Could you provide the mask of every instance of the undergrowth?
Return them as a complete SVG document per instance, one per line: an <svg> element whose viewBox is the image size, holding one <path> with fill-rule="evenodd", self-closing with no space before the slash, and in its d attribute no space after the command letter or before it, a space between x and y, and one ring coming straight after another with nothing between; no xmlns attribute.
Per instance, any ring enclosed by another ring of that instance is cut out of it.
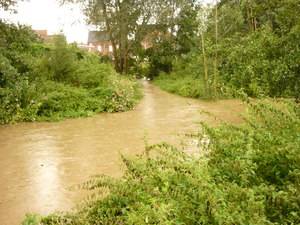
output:
<svg viewBox="0 0 300 225"><path fill-rule="evenodd" d="M187 154L179 149L165 143L146 147L145 153L137 158L131 159L123 157L123 161L126 167L126 171L123 177L119 179L103 176L96 177L81 186L84 188L98 192L76 211L63 214L55 214L34 220L31 214L26 221L37 221L31 224L54 225L74 225L127 224L233 224L238 225L251 224L255 225L286 224L300 224L300 110L299 105L287 100L280 100L276 101L264 100L250 104L244 124L236 126L227 124L214 128L209 127L203 124L201 131L193 136L199 141L199 152L198 156ZM210 143L201 144L208 136Z"/></svg>
<svg viewBox="0 0 300 225"><path fill-rule="evenodd" d="M118 112L130 110L138 101L142 96L140 88L136 81L127 77L122 77L114 71L113 66L107 63L102 63L99 56L81 50L75 46L67 44L63 36L58 36L54 38L52 42L46 43L41 42L31 29L25 26L8 24L0 20L0 33L2 34L0 38L0 124L28 121L38 121L45 120L50 121L73 117L88 116L100 112Z"/></svg>

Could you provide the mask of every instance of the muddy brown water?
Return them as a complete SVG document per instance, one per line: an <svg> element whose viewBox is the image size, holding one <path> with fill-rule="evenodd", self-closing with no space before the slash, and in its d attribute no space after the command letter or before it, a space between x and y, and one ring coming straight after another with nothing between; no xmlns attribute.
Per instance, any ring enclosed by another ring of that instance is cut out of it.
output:
<svg viewBox="0 0 300 225"><path fill-rule="evenodd" d="M46 123L22 123L14 125L0 126L0 225L19 225L27 212L35 212L44 215L59 210L67 210L73 207L82 198L78 191L70 190L71 186L84 182L92 175L99 174L118 176L122 174L120 159L120 153L127 155L134 155L143 151L145 138L150 143L165 141L176 144L180 138L180 134L195 131L199 128L198 121L205 121L214 124L219 120L238 124L241 120L240 113L246 108L239 100L225 100L213 102L202 101L181 97L167 93L152 85L145 82L144 86L145 96L138 106L133 110L128 112L111 114L100 114L89 118L71 119L60 122ZM203 110L212 114L215 118L199 113Z"/></svg>

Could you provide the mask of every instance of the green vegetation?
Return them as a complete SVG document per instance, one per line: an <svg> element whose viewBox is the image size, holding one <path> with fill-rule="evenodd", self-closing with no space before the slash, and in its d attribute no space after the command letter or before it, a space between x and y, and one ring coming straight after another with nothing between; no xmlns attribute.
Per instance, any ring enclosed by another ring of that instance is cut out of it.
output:
<svg viewBox="0 0 300 225"><path fill-rule="evenodd" d="M179 54L189 52L194 45L193 41L195 32L197 29L197 13L195 0L140 0L124 1L64 0L63 3L79 3L83 9L83 12L87 17L90 24L100 28L102 31L106 31L112 45L115 71L126 74L135 71L140 71L140 67L146 62L150 64L149 76L155 75L161 70L170 72L172 59L174 53Z"/></svg>
<svg viewBox="0 0 300 225"><path fill-rule="evenodd" d="M6 123L24 121L56 120L65 118L91 115L100 112L116 112L125 111L133 108L141 96L141 92L137 83L127 78L119 76L109 64L100 63L100 57L83 51L74 46L67 44L63 36L59 36L55 37L52 43L45 44L38 40L36 36L29 28L22 26L17 26L0 22L0 123Z"/></svg>
<svg viewBox="0 0 300 225"><path fill-rule="evenodd" d="M279 97L290 97L299 98L300 80L299 73L300 47L299 43L300 29L299 4L297 0L286 0L262 1L256 0L242 1L220 0L217 5L207 7L203 6L199 7L198 20L199 31L192 40L197 40L197 45L185 54L173 54L171 65L172 70L166 71L169 75L162 73L156 80L156 84L166 90L185 96L211 98L226 96L229 90L244 92L249 96L258 97L264 96ZM193 17L188 17L186 24L193 24Z"/></svg>
<svg viewBox="0 0 300 225"><path fill-rule="evenodd" d="M43 120L55 120L72 117L86 116L99 112L117 112L131 109L141 96L137 83L127 77L120 77L115 70L126 75L130 72L154 78L154 83L163 89L184 96L199 98L216 98L244 96L259 98L249 104L248 114L242 125L223 125L213 128L203 124L200 132L190 136L198 141L199 148L195 155L189 155L178 149L165 143L147 147L144 154L134 159L122 157L126 168L124 176L119 179L102 176L96 177L81 186L93 192L93 196L76 210L65 214L55 214L44 217L29 214L22 224L30 225L162 224L230 224L289 225L300 224L300 109L298 102L300 95L300 7L299 0L274 0L270 1L252 0L216 0L214 5L202 5L196 0L149 0L123 1L67 0L62 2L80 2L90 24L102 28L107 32L113 49L114 69L97 56L79 50L76 46L68 45L62 36L57 36L52 43L44 44L26 27L7 24L0 20L0 123ZM13 0L0 0L0 7L9 11L17 2ZM278 100L279 96L290 100ZM275 101L267 98L275 96Z"/></svg>
<svg viewBox="0 0 300 225"><path fill-rule="evenodd" d="M199 141L199 152L193 156L189 155L174 147L167 144L161 144L147 147L146 152L137 159L122 158L126 168L126 174L120 179L99 176L81 186L100 194L92 198L77 211L66 214L57 214L42 218L40 224L46 225L131 224L272 224L300 224L300 205L299 201L300 189L299 183L300 175L300 106L288 101L275 101L264 100L251 104L244 124L239 126L225 125L215 128L203 126L203 131L192 136ZM27 220L33 220L31 215Z"/></svg>
<svg viewBox="0 0 300 225"><path fill-rule="evenodd" d="M17 1L18 0L0 0L0 8L2 8L4 10L12 10L12 7L16 5Z"/></svg>
<svg viewBox="0 0 300 225"><path fill-rule="evenodd" d="M205 79L203 75L203 66L200 62L201 62L201 55L192 52L177 60L173 65L172 72L168 73L164 72L160 72L159 76L155 77L154 84L158 85L163 90L173 93L186 97L201 98L208 99L212 98L212 91L213 81L212 77L209 77L207 87L205 84ZM234 93L229 87L224 85L224 83L219 82L217 86L217 97L225 98L226 97L234 97L238 93Z"/></svg>
<svg viewBox="0 0 300 225"><path fill-rule="evenodd" d="M154 83L160 87L162 89L172 93L178 94L185 97L189 97L198 98L203 97L205 96L205 92L203 82L203 80L198 78L199 77L194 77L191 75L185 75L183 76L171 74L161 73L159 77L155 79Z"/></svg>

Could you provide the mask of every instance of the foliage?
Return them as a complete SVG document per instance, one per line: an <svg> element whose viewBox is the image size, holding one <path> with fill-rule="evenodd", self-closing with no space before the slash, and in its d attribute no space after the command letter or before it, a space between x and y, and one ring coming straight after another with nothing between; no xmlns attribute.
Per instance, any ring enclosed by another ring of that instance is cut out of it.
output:
<svg viewBox="0 0 300 225"><path fill-rule="evenodd" d="M218 4L219 14L218 22L219 34L219 44L212 50L219 55L218 69L221 81L235 89L241 89L249 95L257 97L261 96L284 97L297 97L300 83L299 74L299 58L300 54L298 41L296 41L300 34L299 29L300 19L299 14L295 12L300 10L299 5L296 0L278 1L276 0L267 2L254 0L250 1L227 1L223 0ZM214 34L214 28L213 19L209 17L210 22L206 34L210 39Z"/></svg>
<svg viewBox="0 0 300 225"><path fill-rule="evenodd" d="M157 79L156 78L154 83L160 87L160 88L169 92L177 94L186 97L201 98L205 98L205 93L204 89L203 80L200 79L196 77L190 76L178 76L177 74L171 73L173 74L161 74Z"/></svg>
<svg viewBox="0 0 300 225"><path fill-rule="evenodd" d="M41 65L38 65L41 67L41 71L37 71L40 73L43 73L48 79L60 82L69 80L73 73L75 73L78 65L77 62L80 59L78 58L76 48L72 47L73 46L68 46L64 36L60 35L54 36L53 44L44 55L41 61Z"/></svg>
<svg viewBox="0 0 300 225"><path fill-rule="evenodd" d="M186 97L199 98L209 99L212 98L212 86L213 80L210 75L208 82L208 89L205 85L205 80L203 74L203 66L202 55L195 51L193 51L172 62L173 66L173 70L169 74L161 72L158 77L154 78L154 83L164 90ZM234 96L234 92L228 87L230 86L225 86L223 82L218 82L217 87L217 97L225 98ZM213 73L211 63L211 61L209 61L209 73Z"/></svg>
<svg viewBox="0 0 300 225"><path fill-rule="evenodd" d="M284 44L287 49L287 43L271 32L269 28L266 28L249 35L238 42L229 46L226 44L222 48L227 56L223 60L220 70L226 82L238 89L242 89L251 96L284 96L282 97L296 96L299 85L298 73L299 67L296 65L300 55L298 51L291 54L287 53L285 49L281 49Z"/></svg>
<svg viewBox="0 0 300 225"><path fill-rule="evenodd" d="M300 141L299 136L300 122L299 105L287 101L278 101L271 105L269 101L256 103L251 106L247 120L247 126L239 128L233 127L228 131L226 126L218 129L209 134L213 137L214 143L214 149L212 152L212 159L209 163L212 168L216 168L213 173L216 180L221 180L224 184L233 183L239 186L245 190L249 190L255 194L255 199L262 203L262 211L269 223L278 224L298 224L300 220L299 213L299 168L299 149Z"/></svg>
<svg viewBox="0 0 300 225"><path fill-rule="evenodd" d="M299 5L296 0L278 1L240 1L222 0L216 5L209 7L202 6L198 16L199 32L199 37L193 37L201 44L199 48L192 48L181 56L174 57L174 51L168 61L168 71L159 65L164 62L165 57L154 56L154 64L156 69L152 74L158 74L162 70L171 76L169 77L165 74L157 79L157 84L166 90L186 96L196 97L200 95L187 92L182 92L181 88L190 90L203 88L206 97L221 97L226 96L230 93L243 92L249 96L256 97L268 96L275 97L290 97L299 98L300 76L299 64L300 54L299 38L300 16L295 12L300 10ZM202 82L202 88L192 82L193 78L200 78L195 83ZM156 54L164 50L161 44ZM173 45L173 41L168 41L164 45ZM189 58L191 62L185 63L185 58ZM182 41L180 36L178 36L179 41ZM218 14L215 14L217 8Z"/></svg>
<svg viewBox="0 0 300 225"><path fill-rule="evenodd" d="M173 63L174 58L180 58L182 55L187 54L197 46L197 36L198 22L196 18L198 8L196 3L191 0L186 1L161 1L160 6L161 13L158 16L156 25L154 35L148 35L148 38L151 44L150 48L145 50L143 57L149 62L150 66L149 74L146 75L152 78L157 76L161 72L170 73L173 69Z"/></svg>
<svg viewBox="0 0 300 225"><path fill-rule="evenodd" d="M152 12L157 2L152 0L134 0L118 1L96 0L98 1L91 0L87 1L79 0L64 0L61 2L76 2L81 4L88 19L89 24L96 26L99 29L107 32L113 50L114 64L116 71L123 73L127 73L129 70L129 65L130 57L134 50L141 47L141 43L145 37L146 33L145 30L150 22Z"/></svg>
<svg viewBox="0 0 300 225"><path fill-rule="evenodd" d="M41 220L40 216L33 214L27 214L26 217L26 221L23 222L22 225L32 225L39 224L40 218Z"/></svg>
<svg viewBox="0 0 300 225"><path fill-rule="evenodd" d="M198 27L197 15L198 11L198 7L191 1L186 1L190 4L184 4L180 12L176 22L178 27L178 29L175 40L176 40L176 50L179 55L184 54L186 54L190 52L197 46L196 41L197 43L197 35L196 35Z"/></svg>
<svg viewBox="0 0 300 225"><path fill-rule="evenodd" d="M2 59L1 62L5 62L5 64L9 63L16 69L18 73L22 73L23 74L28 73L31 68L33 57L35 53L36 48L35 48L34 44L38 45L39 41L35 35L30 28L22 25L18 25L8 24L0 20L0 52ZM4 57L7 59L2 58Z"/></svg>
<svg viewBox="0 0 300 225"><path fill-rule="evenodd" d="M68 45L63 37L59 35L54 39L53 43L44 44L39 41L36 36L28 27L12 25L0 22L0 30L1 31L0 44L0 123L6 123L24 121L49 120L55 120L70 117L87 116L99 112L117 112L132 109L137 102L141 95L139 87L136 82L119 76L108 63L101 63L99 58L95 55L90 54L79 49L75 46Z"/></svg>
<svg viewBox="0 0 300 225"><path fill-rule="evenodd" d="M148 77L152 78L156 76L162 71L168 73L172 71L172 60L174 56L174 50L171 43L170 42L163 39L157 41L156 45L146 50L145 54L149 59L149 70L147 76Z"/></svg>
<svg viewBox="0 0 300 225"><path fill-rule="evenodd" d="M77 211L66 214L56 214L42 218L41 224L45 225L118 224L264 224L300 224L299 188L300 168L300 110L299 106L289 101L274 101L266 100L250 103L249 114L242 125L236 126L225 124L219 127L211 128L204 125L202 131L192 136L199 141L199 154L189 155L176 148L165 143L146 147L146 152L137 159L122 158L127 169L122 179L115 179L103 176L96 177L81 186L100 194L93 197Z"/></svg>
<svg viewBox="0 0 300 225"><path fill-rule="evenodd" d="M0 0L0 8L4 9L5 10L11 10L11 8L17 4L17 0ZM21 1L23 0L19 0Z"/></svg>
<svg viewBox="0 0 300 225"><path fill-rule="evenodd" d="M181 54L189 51L196 44L194 39L197 28L197 23L195 19L197 14L196 5L195 0L127 0L123 1L91 0L87 1L79 0L62 0L62 2L76 2L81 4L90 24L95 25L99 30L107 32L113 49L114 64L117 71L121 73L129 73L131 64L139 64L139 60L143 62L148 61L151 63L153 72L157 65L162 69L167 69L171 62L170 58L176 54ZM153 51L145 51L150 47ZM162 59L154 60L158 57ZM143 46L146 42L147 47ZM150 72L149 76L153 76Z"/></svg>

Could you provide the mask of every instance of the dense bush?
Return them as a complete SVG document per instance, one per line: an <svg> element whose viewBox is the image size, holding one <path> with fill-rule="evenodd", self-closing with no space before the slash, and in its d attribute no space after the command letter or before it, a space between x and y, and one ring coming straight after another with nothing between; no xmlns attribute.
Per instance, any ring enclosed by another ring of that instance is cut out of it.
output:
<svg viewBox="0 0 300 225"><path fill-rule="evenodd" d="M52 45L48 46L48 48L43 55L42 59L37 66L38 66L39 71L36 71L48 79L53 80L59 82L67 82L76 71L79 63L79 59L77 55L76 47L69 46L66 42L65 37L58 34L54 39Z"/></svg>
<svg viewBox="0 0 300 225"><path fill-rule="evenodd" d="M269 96L274 97L294 97L299 98L300 79L299 76L299 61L300 57L299 42L295 41L299 36L299 26L295 26L291 32L283 38L272 32L268 26L263 28L244 37L237 35L222 41L218 47L219 60L218 73L218 78L216 83L217 97L235 96L238 91L245 92L248 96L257 97ZM155 83L163 89L180 95L192 97L212 97L214 80L213 59L214 61L213 49L207 48L207 56L208 80L207 84L208 88L205 90L203 62L203 56L200 52L194 51L173 61L173 70L169 73L162 73L155 79Z"/></svg>
<svg viewBox="0 0 300 225"><path fill-rule="evenodd" d="M204 72L203 67L207 68L208 82L205 82L205 92L207 97L215 97L222 96L224 91L234 94L243 92L249 96L256 97L268 96L275 97L291 97L299 99L300 95L300 69L299 65L300 55L300 47L299 43L300 33L300 19L299 14L300 6L298 0L286 0L262 1L258 0L242 1L220 0L217 5L213 5L211 8L203 6L199 13L199 35L193 38L197 40L196 45L184 54L177 56L175 60L173 55L169 71L157 68L170 74L170 79L164 74L159 80L165 80L166 84L158 82L159 86L176 93L181 94L183 93L180 86L184 85L184 89L194 89L192 82L185 82L185 80L191 80L196 77L204 80ZM195 97L194 92L184 92L184 95ZM185 57L190 58L190 63L182 63ZM184 69L178 69L178 64L186 65ZM165 60L156 57L157 64ZM196 60L189 56L194 55ZM186 75L181 75L183 70ZM204 54L206 60L202 59Z"/></svg>
<svg viewBox="0 0 300 225"><path fill-rule="evenodd" d="M204 71L203 64L203 57L198 51L194 51L177 59L173 61L173 68L172 72L168 73L161 72L158 77L154 78L154 83L164 90L186 97L201 98L207 99L213 97L213 75L212 77L213 70L211 66L212 62L208 61L208 72L210 75L207 81L207 85L205 85ZM215 97L221 97L223 98L230 97L234 94L230 90L229 86L225 86L221 80L218 80L216 87L217 92Z"/></svg>
<svg viewBox="0 0 300 225"><path fill-rule="evenodd" d="M245 123L239 126L225 125L215 128L204 126L201 132L192 137L199 140L199 153L191 155L187 154L167 144L147 146L145 154L136 159L123 158L126 168L126 172L122 179L116 179L100 176L86 183L82 187L99 192L100 196L94 197L78 211L63 215L59 214L53 215L40 219L36 217L30 216L27 221L36 219L36 223L47 225L66 224L70 225L107 224L248 224L300 224L299 182L300 176L300 109L298 105L288 101L263 101L254 103L249 108L249 114L245 119Z"/></svg>
<svg viewBox="0 0 300 225"><path fill-rule="evenodd" d="M201 98L202 98L206 97L205 93L203 80L199 78L195 77L191 75L184 76L180 76L173 72L174 73L168 74L161 73L159 77L155 79L154 83L164 90L173 93L186 97Z"/></svg>
<svg viewBox="0 0 300 225"><path fill-rule="evenodd" d="M67 44L63 36L58 35L52 42L45 44L39 41L29 28L7 24L0 21L0 123L5 123L23 121L50 120L55 120L70 117L86 116L99 112L114 112L125 111L133 108L137 101L141 96L140 90L136 82L119 76L113 69L111 65L100 62L100 57L83 51L74 46Z"/></svg>
<svg viewBox="0 0 300 225"><path fill-rule="evenodd" d="M300 52L294 51L292 50L299 48L299 44L290 39L289 35L283 39L279 37L270 30L270 28L266 27L243 38L238 38L238 41L234 40L230 44L226 43L221 48L224 57L219 69L223 80L229 85L230 85L237 89L243 89L249 96L269 96L296 97L299 91L300 84L299 73L299 66L298 62L300 58Z"/></svg>

